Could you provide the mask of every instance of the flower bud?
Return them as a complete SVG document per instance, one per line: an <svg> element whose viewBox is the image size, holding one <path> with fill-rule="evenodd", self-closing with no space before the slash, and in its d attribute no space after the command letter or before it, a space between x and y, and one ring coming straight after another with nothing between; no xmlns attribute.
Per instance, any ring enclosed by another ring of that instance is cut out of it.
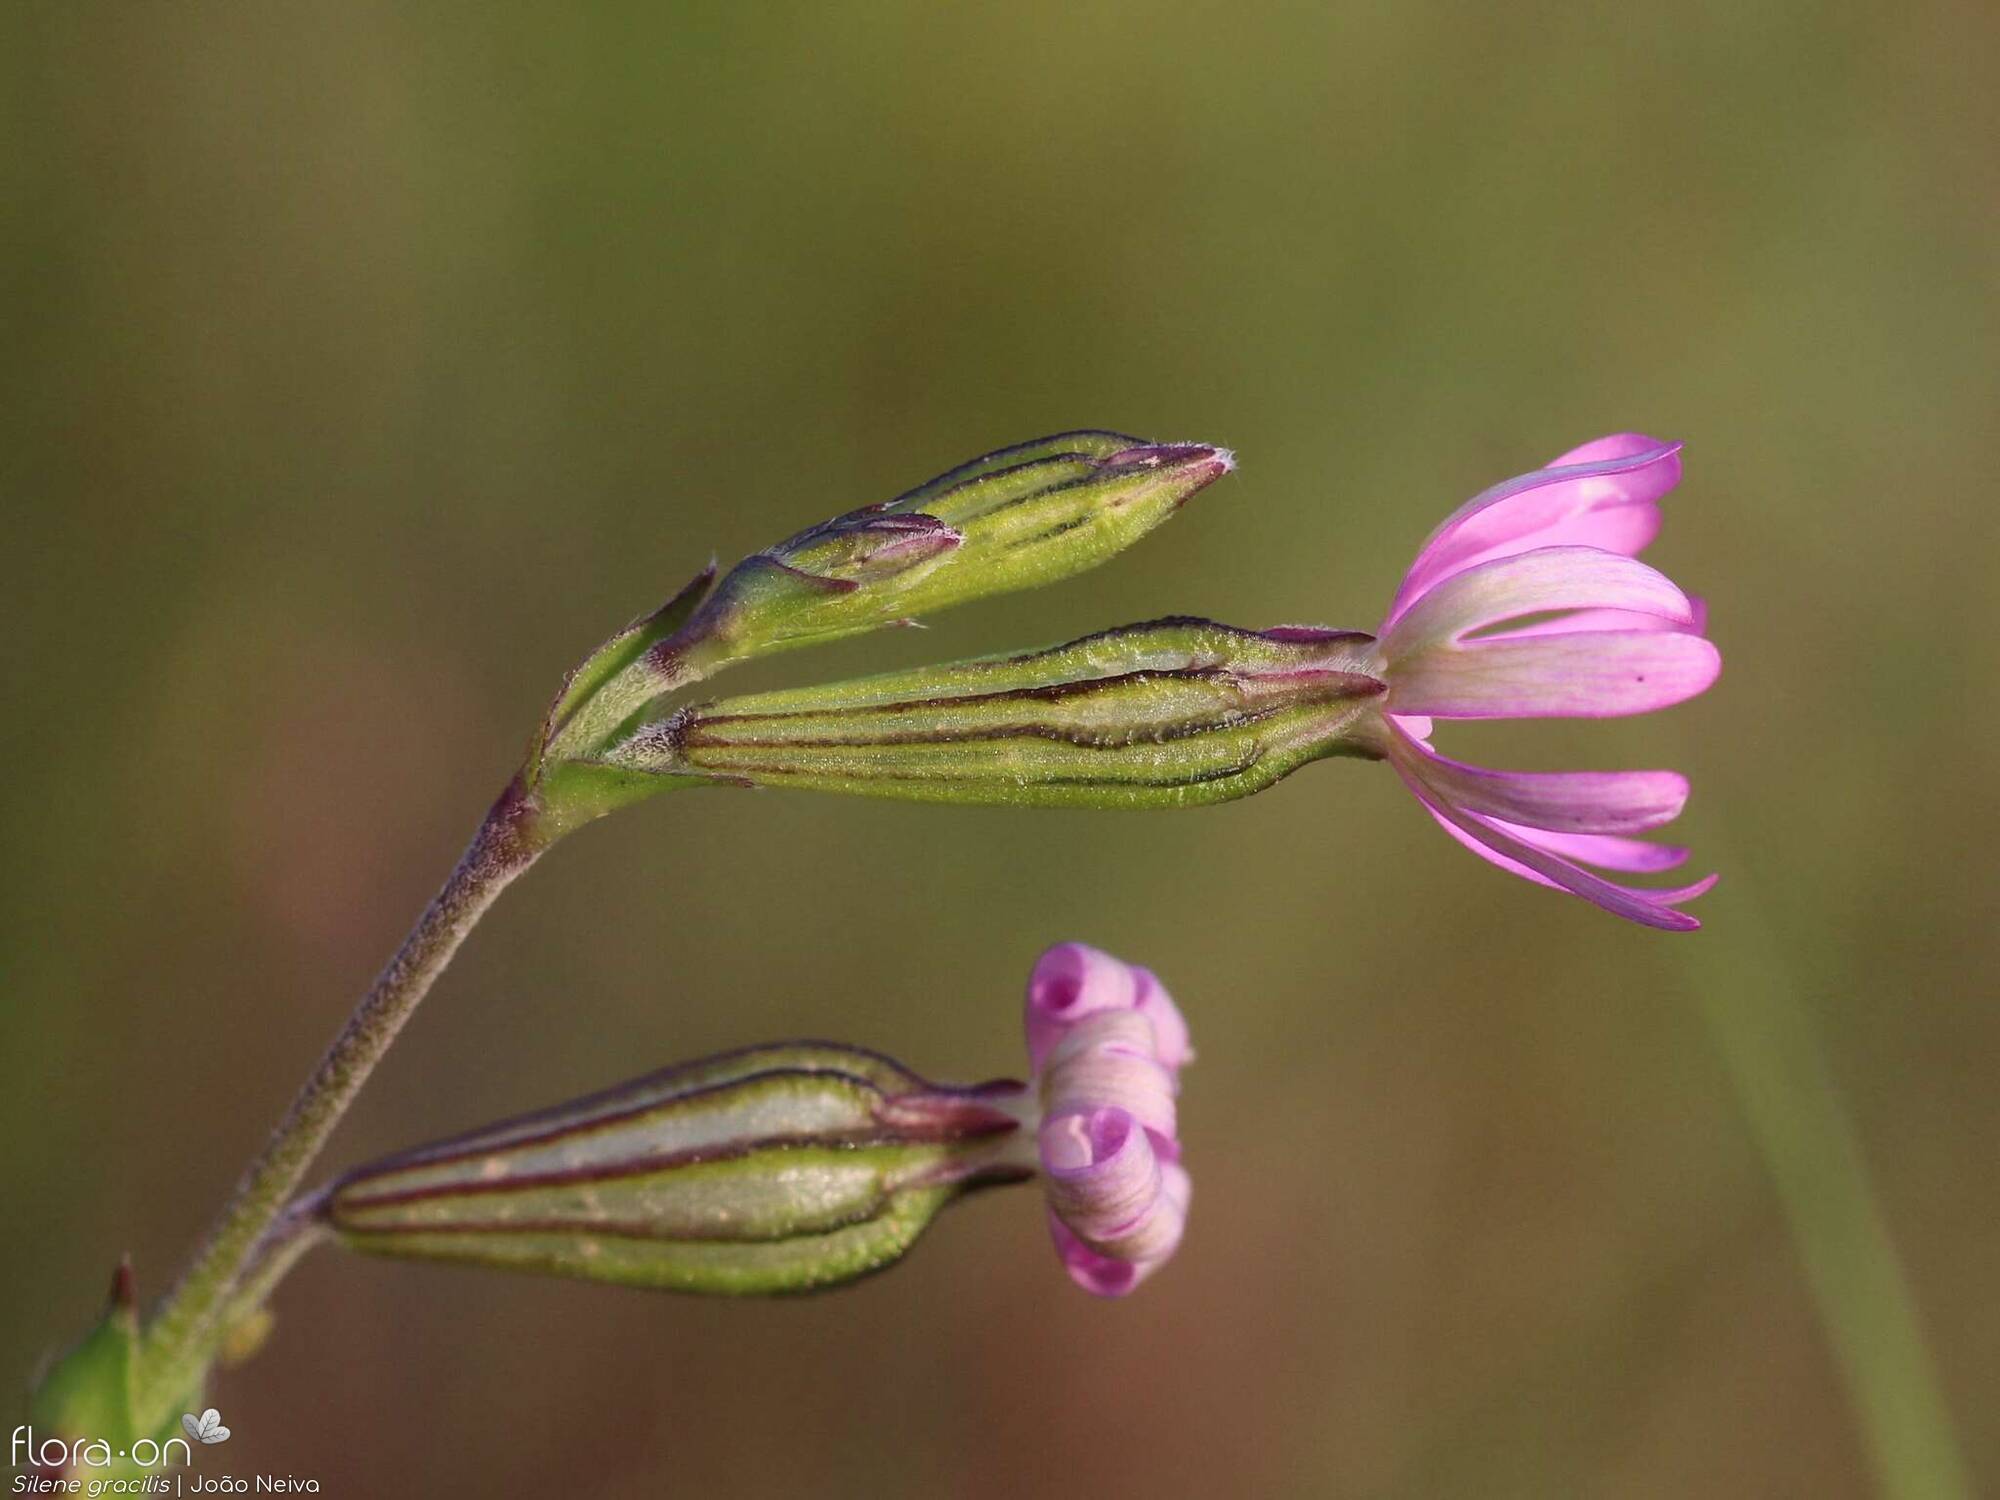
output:
<svg viewBox="0 0 2000 1500"><path fill-rule="evenodd" d="M974 1186L1029 1176L1017 1115L1005 1107L1023 1093L1016 1083L957 1089L933 1085L877 1054L832 1044L795 1044L747 1050L676 1068L583 1100L376 1162L345 1175L327 1194L320 1213L342 1242L361 1251L703 1293L760 1294L803 1291L846 1282L898 1260L945 1204Z"/></svg>
<svg viewBox="0 0 2000 1500"><path fill-rule="evenodd" d="M761 558L804 581L811 588L842 594L900 577L906 583L926 572L963 541L960 534L933 517L921 514L887 514L885 506L869 507L818 525L761 554Z"/></svg>
<svg viewBox="0 0 2000 1500"><path fill-rule="evenodd" d="M1031 1067L1041 1069L1054 1049L1087 1015L1107 1011L1128 1011L1150 1026L1149 1048L1167 1068L1176 1072L1194 1059L1189 1029L1169 993L1150 969L1129 963L1086 944L1072 942L1055 945L1040 955L1029 980L1025 1024Z"/></svg>
<svg viewBox="0 0 2000 1500"><path fill-rule="evenodd" d="M523 785L543 798L556 832L663 788L660 777L635 776L609 766L604 751L630 720L673 692L748 657L856 634L979 597L1044 584L1097 565L1159 525L1191 495L1234 467L1228 451L1200 444L1153 445L1110 432L1072 432L991 453L889 502L843 514L746 558L717 582L711 566L665 605L605 642L572 672L531 745Z"/></svg>
<svg viewBox="0 0 2000 1500"><path fill-rule="evenodd" d="M1100 1296L1127 1293L1175 1252L1186 1218L1190 1180L1181 1165L1176 1102L1179 1069L1192 1059L1186 1023L1155 975L1095 949L1069 942L1047 950L1028 983L1026 1024L1033 1081L955 1087L933 1084L873 1051L823 1042L752 1048L669 1069L587 1098L380 1160L350 1172L296 1208L355 1251L701 1293L743 1295L799 1292L846 1283L901 1258L946 1203L979 1186L1043 1178L1051 1234L1071 1279Z"/></svg>
<svg viewBox="0 0 2000 1500"><path fill-rule="evenodd" d="M1346 733L1383 685L1360 669L1369 638L1323 631L1246 631L1195 619L1172 619L1100 633L1048 651L958 663L826 686L746 696L684 707L641 726L609 749L604 763L631 771L947 802L1114 807L1177 806L1228 800L1262 789L1308 760L1341 753L1374 754Z"/></svg>
<svg viewBox="0 0 2000 1500"><path fill-rule="evenodd" d="M28 1399L26 1426L14 1428L13 1461L44 1481L87 1480L134 1485L153 1459L163 1461L174 1420L148 1423L135 1409L140 1337L136 1291L130 1260L124 1260L114 1272L107 1304L99 1322L80 1342L56 1360L42 1376ZM18 1483L11 1493L63 1493L55 1490L25 1490Z"/></svg>
<svg viewBox="0 0 2000 1500"><path fill-rule="evenodd" d="M1235 468L1230 451L1205 444L1153 444L1110 432L1073 432L1002 450L954 470L891 503L891 511L921 510L960 532L966 541L953 565L912 591L907 607L914 614L982 595L1037 586L1092 568L1135 542L1169 518L1190 496Z"/></svg>
<svg viewBox="0 0 2000 1500"><path fill-rule="evenodd" d="M699 661L703 674L743 657L855 634L988 595L1042 585L1096 566L1158 526L1190 496L1234 466L1227 451L1201 444L1155 445L1112 433L1078 431L1006 449L962 466L884 505L856 511L808 530L736 565L679 635L654 649L663 664L677 656Z"/></svg>
<svg viewBox="0 0 2000 1500"><path fill-rule="evenodd" d="M699 659L705 673L744 656L860 633L907 612L902 603L920 580L938 568L963 542L961 534L929 514L889 514L885 506L875 506L824 522L741 562L722 580L683 635L660 649L663 660L684 654Z"/></svg>
<svg viewBox="0 0 2000 1500"><path fill-rule="evenodd" d="M1192 1182L1181 1164L1176 1101L1179 1069L1192 1059L1188 1027L1154 973L1082 944L1066 942L1043 953L1028 983L1025 1029L1035 1070L1031 1088L1042 1116L1036 1142L1046 1180L1051 1235L1072 1279L1086 1290L1105 1297L1127 1294L1175 1253L1185 1227Z"/></svg>

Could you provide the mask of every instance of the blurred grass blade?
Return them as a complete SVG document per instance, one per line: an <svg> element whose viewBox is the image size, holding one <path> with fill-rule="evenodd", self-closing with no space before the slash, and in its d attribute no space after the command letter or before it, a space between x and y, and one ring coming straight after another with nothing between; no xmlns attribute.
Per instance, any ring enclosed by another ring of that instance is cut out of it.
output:
<svg viewBox="0 0 2000 1500"><path fill-rule="evenodd" d="M1768 1170L1882 1494L1894 1500L1969 1500L1974 1491L1927 1340L1919 1307L1870 1177L1868 1163L1830 1065L1814 1016L1800 993L1781 945L1757 901L1754 875L1741 874L1732 883L1740 937L1730 950L1685 944L1682 954L1695 972L1701 1007L1754 1144ZM1747 864L1724 855L1718 861L1742 872Z"/></svg>

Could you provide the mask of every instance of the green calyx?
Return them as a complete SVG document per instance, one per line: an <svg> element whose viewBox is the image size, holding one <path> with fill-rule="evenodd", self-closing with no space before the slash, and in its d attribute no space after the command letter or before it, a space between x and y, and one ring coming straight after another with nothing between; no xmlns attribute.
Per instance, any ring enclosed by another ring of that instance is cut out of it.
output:
<svg viewBox="0 0 2000 1500"><path fill-rule="evenodd" d="M1194 494L1234 468L1228 451L1204 444L1158 445L1112 433L1079 431L1000 451L955 470L891 503L890 514L923 513L964 538L947 562L911 581L898 600L902 616L924 614L982 596L1042 586L1096 567L1157 528Z"/></svg>
<svg viewBox="0 0 2000 1500"><path fill-rule="evenodd" d="M549 766L587 754L626 721L691 676L680 676L650 658L659 645L681 632L714 583L716 569L711 565L700 572L662 607L633 622L597 648L569 674L531 744L524 780L538 783Z"/></svg>
<svg viewBox="0 0 2000 1500"><path fill-rule="evenodd" d="M49 1368L30 1397L28 1431L30 1464L89 1481L129 1480L170 1467L188 1449L178 1424L180 1406L199 1406L200 1385L177 1394L174 1412L163 1421L147 1422L140 1413L141 1339L130 1263L120 1263L105 1312L93 1329Z"/></svg>
<svg viewBox="0 0 2000 1500"><path fill-rule="evenodd" d="M567 1226L496 1234L487 1230L456 1231L448 1227L414 1234L343 1233L341 1242L362 1253L566 1277L640 1288L722 1296L774 1296L833 1288L885 1268L904 1256L958 1190L932 1187L878 1196L851 1222L820 1231L759 1240L666 1240L592 1233Z"/></svg>
<svg viewBox="0 0 2000 1500"><path fill-rule="evenodd" d="M650 1076L606 1093L372 1164L342 1177L325 1199L321 1214L341 1244L359 1251L698 1293L746 1295L805 1291L849 1281L899 1259L945 1205L973 1187L1025 1175L1017 1117L1006 1107L1019 1088L942 1089L860 1048L803 1044L752 1049Z"/></svg>
<svg viewBox="0 0 2000 1500"><path fill-rule="evenodd" d="M1115 433L1082 430L1002 450L957 468L891 502L837 516L743 560L719 579L707 569L666 605L612 637L571 674L531 745L522 785L544 814L549 837L614 808L681 782L659 773L628 775L605 753L673 694L741 660L866 632L985 596L1049 583L1101 564L1163 523L1186 499L1233 467L1227 451L1201 444L1159 445Z"/></svg>
<svg viewBox="0 0 2000 1500"><path fill-rule="evenodd" d="M1363 670L1368 637L1325 631L1248 631L1196 619L1172 619L1099 633L1051 650L957 663L827 686L738 697L685 707L639 727L606 755L609 764L674 777L958 803L1099 807L1187 806L1230 800L1261 790L1303 764L1331 755L1373 755L1363 735L1384 685Z"/></svg>

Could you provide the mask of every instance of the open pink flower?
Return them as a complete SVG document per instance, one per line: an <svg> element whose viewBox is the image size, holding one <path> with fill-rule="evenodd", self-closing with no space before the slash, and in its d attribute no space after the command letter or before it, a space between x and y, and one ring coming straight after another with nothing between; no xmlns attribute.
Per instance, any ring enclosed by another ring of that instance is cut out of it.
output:
<svg viewBox="0 0 2000 1500"><path fill-rule="evenodd" d="M1672 771L1535 773L1484 769L1448 759L1429 745L1433 719L1613 717L1665 708L1701 693L1719 675L1720 655L1704 634L1702 606L1636 556L1660 529L1659 501L1680 479L1679 447L1633 433L1599 439L1472 499L1434 532L1410 567L1379 633L1372 670L1385 681L1383 750L1406 783L1447 832L1504 870L1578 895L1628 920L1672 931L1700 926L1676 908L1711 888L1714 876L1672 890L1622 885L1584 867L1641 874L1672 869L1685 861L1687 850L1631 837L1671 822L1687 800L1686 778Z"/></svg>
<svg viewBox="0 0 2000 1500"><path fill-rule="evenodd" d="M1078 1285L1099 1296L1124 1296L1173 1254L1183 1233L1190 1195L1190 1178L1180 1163L1175 1104L1179 1068L1192 1059L1187 1027L1166 990L1151 972L1079 943L1064 943L1045 951L1032 972L1027 990L1026 1029L1041 1117L1037 1148L1047 1188L1050 1230L1066 1268Z"/></svg>

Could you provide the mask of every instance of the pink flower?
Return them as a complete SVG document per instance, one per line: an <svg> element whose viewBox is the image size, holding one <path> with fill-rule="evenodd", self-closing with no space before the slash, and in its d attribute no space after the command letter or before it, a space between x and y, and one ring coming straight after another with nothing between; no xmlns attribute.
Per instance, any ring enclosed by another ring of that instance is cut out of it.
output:
<svg viewBox="0 0 2000 1500"><path fill-rule="evenodd" d="M1037 1149L1047 1188L1050 1230L1065 1267L1079 1286L1102 1297L1126 1295L1174 1253L1184 1229L1191 1183L1181 1163L1176 1124L1177 1071L1192 1058L1187 1027L1166 990L1152 973L1083 944L1065 942L1044 952L1029 977L1025 1028L1041 1114Z"/></svg>
<svg viewBox="0 0 2000 1500"><path fill-rule="evenodd" d="M1420 801L1452 836L1504 870L1573 893L1634 922L1670 930L1692 930L1701 924L1676 908L1711 888L1714 875L1674 890L1623 885L1583 867L1647 874L1680 866L1687 850L1630 837L1663 826L1679 814L1689 792L1685 777L1670 771L1536 773L1489 770L1450 760L1430 747L1432 720L1620 716L1665 708L1701 693L1719 675L1720 655L1703 633L1703 608L1663 575L1635 558L1660 529L1659 501L1680 479L1678 448L1635 433L1599 439L1472 499L1431 534L1403 581L1373 648L1374 672L1387 683L1381 749Z"/></svg>

